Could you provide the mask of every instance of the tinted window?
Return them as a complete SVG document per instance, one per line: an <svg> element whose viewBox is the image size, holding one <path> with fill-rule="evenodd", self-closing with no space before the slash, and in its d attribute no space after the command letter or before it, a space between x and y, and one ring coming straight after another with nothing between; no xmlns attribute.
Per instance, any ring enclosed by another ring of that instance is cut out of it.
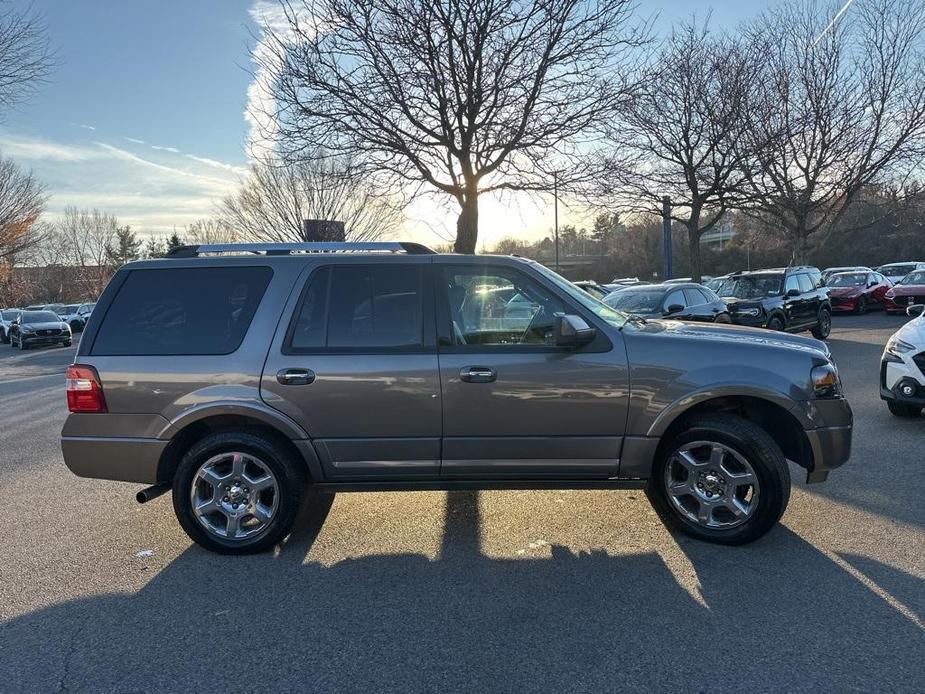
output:
<svg viewBox="0 0 925 694"><path fill-rule="evenodd" d="M452 326L454 345L551 345L555 313L566 313L564 304L537 282L525 275L506 269L468 266L443 268L443 279Z"/></svg>
<svg viewBox="0 0 925 694"><path fill-rule="evenodd" d="M60 322L59 316L55 313L51 311L27 311L22 314L22 318L21 322L24 324L35 323L56 322Z"/></svg>
<svg viewBox="0 0 925 694"><path fill-rule="evenodd" d="M925 271L915 271L904 277L900 283L906 285L920 285L925 284Z"/></svg>
<svg viewBox="0 0 925 694"><path fill-rule="evenodd" d="M751 276L733 277L726 279L717 291L723 296L744 299L756 299L768 296L775 296L781 294L781 275L753 275Z"/></svg>
<svg viewBox="0 0 925 694"><path fill-rule="evenodd" d="M664 302L664 308L666 309L673 305L679 305L683 307L687 306L684 295L683 290L674 290L666 298Z"/></svg>
<svg viewBox="0 0 925 694"><path fill-rule="evenodd" d="M105 315L93 346L93 353L99 355L215 355L231 353L239 347L249 326L272 275L269 267L224 267L220 268L189 268L134 270L130 272Z"/></svg>
<svg viewBox="0 0 925 694"><path fill-rule="evenodd" d="M832 287L843 287L862 286L866 285L868 276L866 273L844 273L835 275L831 278L828 284Z"/></svg>
<svg viewBox="0 0 925 694"><path fill-rule="evenodd" d="M815 287L812 280L809 275L805 274L801 274L797 276L800 290L805 293L813 291Z"/></svg>
<svg viewBox="0 0 925 694"><path fill-rule="evenodd" d="M2 311L2 319L6 321L12 321L21 314L17 311Z"/></svg>
<svg viewBox="0 0 925 694"><path fill-rule="evenodd" d="M353 350L410 347L419 347L423 344L422 303L422 269L418 266L341 266L323 269L313 274L302 296L286 341L286 351L295 353L320 349L340 349Z"/></svg>

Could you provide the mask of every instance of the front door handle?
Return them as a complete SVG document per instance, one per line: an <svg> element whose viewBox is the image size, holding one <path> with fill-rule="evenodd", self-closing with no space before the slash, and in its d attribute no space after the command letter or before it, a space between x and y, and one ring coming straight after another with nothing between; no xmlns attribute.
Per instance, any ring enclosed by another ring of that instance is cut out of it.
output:
<svg viewBox="0 0 925 694"><path fill-rule="evenodd" d="M464 367L460 372L460 378L463 382L472 383L485 383L494 382L497 378L497 371L491 367L479 366L473 366L469 367Z"/></svg>
<svg viewBox="0 0 925 694"><path fill-rule="evenodd" d="M312 383L315 379L315 374L311 369L297 368L291 368L287 369L282 369L278 371L276 377L278 382L283 385L307 385Z"/></svg>

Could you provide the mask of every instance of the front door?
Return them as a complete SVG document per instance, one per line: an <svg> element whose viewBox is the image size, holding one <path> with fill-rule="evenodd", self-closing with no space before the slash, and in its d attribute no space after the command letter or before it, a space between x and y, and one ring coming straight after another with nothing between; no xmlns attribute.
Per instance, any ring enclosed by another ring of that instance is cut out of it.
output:
<svg viewBox="0 0 925 694"><path fill-rule="evenodd" d="M434 311L429 258L389 258L387 263L358 264L333 261L316 269L304 280L304 288L290 299L266 363L261 382L262 399L299 422L312 439L328 480L437 478L440 458L441 401L434 333Z"/></svg>
<svg viewBox="0 0 925 694"><path fill-rule="evenodd" d="M443 396L443 442L441 475L445 478L604 478L616 476L624 431L628 391L626 356L619 331L599 335L590 345L574 350L554 346L552 334L555 313L579 313L592 325L595 317L575 301L528 270L473 258L469 263L449 257L435 260L435 292L437 296L440 376Z"/></svg>

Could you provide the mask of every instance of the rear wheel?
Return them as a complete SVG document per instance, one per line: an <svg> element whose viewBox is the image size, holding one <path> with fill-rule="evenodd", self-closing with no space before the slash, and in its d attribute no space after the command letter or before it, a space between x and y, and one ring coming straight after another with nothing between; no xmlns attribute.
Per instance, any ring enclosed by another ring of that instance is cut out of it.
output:
<svg viewBox="0 0 925 694"><path fill-rule="evenodd" d="M887 400L887 405L889 410L894 416L906 418L919 417L923 408L912 405L891 400Z"/></svg>
<svg viewBox="0 0 925 694"><path fill-rule="evenodd" d="M831 314L829 310L825 308L820 309L820 310L816 325L812 328L811 333L815 338L824 340L829 336L831 328Z"/></svg>
<svg viewBox="0 0 925 694"><path fill-rule="evenodd" d="M303 499L307 484L305 466L285 446L257 431L213 433L192 446L180 462L173 481L173 506L179 522L190 538L205 548L222 554L252 554L272 548L290 532Z"/></svg>
<svg viewBox="0 0 925 694"><path fill-rule="evenodd" d="M717 413L693 417L681 432L663 444L647 486L647 493L653 505L668 526L698 539L721 544L743 544L756 540L768 532L781 517L789 501L790 477L783 453L767 432L751 422L733 414Z"/></svg>

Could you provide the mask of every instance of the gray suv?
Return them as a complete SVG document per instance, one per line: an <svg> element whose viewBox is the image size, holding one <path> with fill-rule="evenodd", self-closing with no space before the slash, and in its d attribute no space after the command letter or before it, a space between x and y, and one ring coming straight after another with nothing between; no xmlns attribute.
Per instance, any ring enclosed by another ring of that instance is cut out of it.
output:
<svg viewBox="0 0 925 694"><path fill-rule="evenodd" d="M69 415L61 435L65 463L76 475L153 485L136 495L141 502L171 489L176 516L188 535L203 547L226 554L265 551L288 535L308 487L334 491L532 488L644 489L668 525L700 539L727 544L743 544L764 535L784 513L791 489L788 460L805 469L808 482L821 482L850 456L852 414L826 345L810 338L740 327L645 320L609 308L540 264L518 257L442 255L409 243L183 246L165 259L129 263L117 272L91 315L66 382Z"/></svg>

